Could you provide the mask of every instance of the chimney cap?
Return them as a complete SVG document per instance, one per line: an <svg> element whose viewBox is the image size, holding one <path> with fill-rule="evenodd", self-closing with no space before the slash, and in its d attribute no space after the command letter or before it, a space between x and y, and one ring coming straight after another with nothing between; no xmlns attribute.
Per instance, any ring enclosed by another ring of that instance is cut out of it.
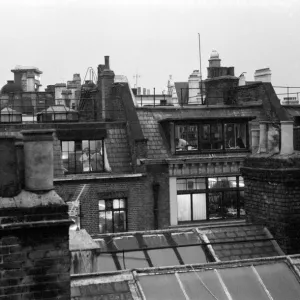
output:
<svg viewBox="0 0 300 300"><path fill-rule="evenodd" d="M210 60L219 60L219 53L214 49L213 49L210 56Z"/></svg>

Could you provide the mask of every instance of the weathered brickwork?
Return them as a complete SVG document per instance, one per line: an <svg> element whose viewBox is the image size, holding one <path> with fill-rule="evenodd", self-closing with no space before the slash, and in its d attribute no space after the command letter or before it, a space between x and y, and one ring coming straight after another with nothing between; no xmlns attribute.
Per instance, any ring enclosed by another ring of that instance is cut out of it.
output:
<svg viewBox="0 0 300 300"><path fill-rule="evenodd" d="M70 259L68 233L68 226L58 226L54 227L32 228L14 230L0 230L0 299L59 299L70 299Z"/></svg>
<svg viewBox="0 0 300 300"><path fill-rule="evenodd" d="M66 201L74 200L74 194L79 195L79 190L82 190L79 201L80 203L81 227L87 230L89 234L99 234L99 200L106 199L115 198L116 193L121 192L127 199L127 210L128 218L127 223L129 231L136 230L146 230L154 228L154 212L153 193L152 182L146 176L137 178L94 180L85 181L63 182L63 181L55 183L55 188L58 194ZM77 188L79 184L81 188ZM164 199L167 201L168 197Z"/></svg>
<svg viewBox="0 0 300 300"><path fill-rule="evenodd" d="M281 247L287 253L298 253L300 249L300 188L299 184L300 178L299 158L295 159L278 159L250 158L245 161L244 167L240 168L245 181L245 207L247 220L251 222L264 224L274 236Z"/></svg>

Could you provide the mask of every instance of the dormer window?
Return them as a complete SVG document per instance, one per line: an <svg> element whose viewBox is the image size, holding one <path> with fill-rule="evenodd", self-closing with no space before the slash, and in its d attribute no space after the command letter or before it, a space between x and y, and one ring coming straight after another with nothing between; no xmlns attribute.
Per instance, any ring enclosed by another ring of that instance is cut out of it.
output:
<svg viewBox="0 0 300 300"><path fill-rule="evenodd" d="M192 122L186 121L174 122L174 127L170 129L174 131L174 135L171 134L171 139L174 139L173 145L174 145L173 153L178 154L187 154L204 153L219 152L242 151L247 151L249 148L248 123L248 119L231 119L215 120L212 119L208 120L204 120Z"/></svg>

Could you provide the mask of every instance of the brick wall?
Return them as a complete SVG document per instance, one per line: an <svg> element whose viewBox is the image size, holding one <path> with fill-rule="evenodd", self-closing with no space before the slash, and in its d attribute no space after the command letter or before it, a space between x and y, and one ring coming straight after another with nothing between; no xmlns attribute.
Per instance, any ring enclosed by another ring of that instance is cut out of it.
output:
<svg viewBox="0 0 300 300"><path fill-rule="evenodd" d="M64 226L58 227L31 228L14 230L0 230L0 299L61 299L70 299L70 261L68 231L68 227Z"/></svg>
<svg viewBox="0 0 300 300"><path fill-rule="evenodd" d="M78 186L82 187L85 185L80 197L81 228L86 229L89 234L99 234L99 214L98 201L106 198L114 198L116 193L121 192L127 199L128 223L128 231L154 229L154 208L152 183L151 178L144 177L133 178L105 179L82 181L65 182L63 181L55 182L55 188L58 194L66 201L74 200L74 195L72 194L78 193ZM165 195L163 199L168 202L168 197ZM162 224L166 224L163 220ZM111 192L111 197L109 196Z"/></svg>
<svg viewBox="0 0 300 300"><path fill-rule="evenodd" d="M2 198L0 205L0 299L23 299L70 299L70 263L69 240L69 223L67 211L67 207L54 191L37 194L24 191L14 197L14 206L11 205L12 198Z"/></svg>
<svg viewBox="0 0 300 300"><path fill-rule="evenodd" d="M251 222L264 224L274 236L284 251L289 254L295 253L299 253L300 249L300 188L299 184L300 176L300 157L282 158L257 158L253 157L245 160L244 165L240 170L245 181L245 207L247 220Z"/></svg>

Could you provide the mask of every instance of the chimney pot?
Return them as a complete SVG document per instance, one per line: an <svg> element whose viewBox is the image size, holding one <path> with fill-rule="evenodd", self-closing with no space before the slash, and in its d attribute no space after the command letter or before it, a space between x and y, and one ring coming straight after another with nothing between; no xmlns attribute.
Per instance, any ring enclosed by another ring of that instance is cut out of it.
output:
<svg viewBox="0 0 300 300"><path fill-rule="evenodd" d="M53 135L54 129L50 130L25 130L20 132L23 134L24 140L24 151L25 173L25 189L32 191L44 191L53 189Z"/></svg>
<svg viewBox="0 0 300 300"><path fill-rule="evenodd" d="M109 60L109 56L105 56L105 68L109 70L110 68Z"/></svg>

